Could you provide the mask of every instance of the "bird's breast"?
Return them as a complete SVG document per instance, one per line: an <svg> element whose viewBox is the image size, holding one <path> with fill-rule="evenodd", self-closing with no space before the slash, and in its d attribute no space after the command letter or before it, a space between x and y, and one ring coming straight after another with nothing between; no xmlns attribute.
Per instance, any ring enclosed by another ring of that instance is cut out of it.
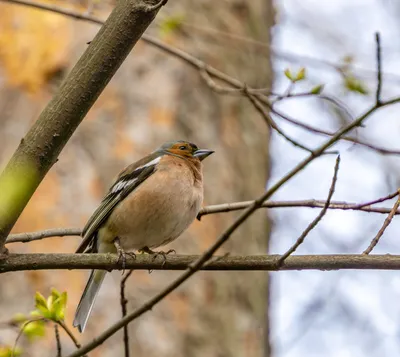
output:
<svg viewBox="0 0 400 357"><path fill-rule="evenodd" d="M196 183L192 176L188 175L186 171L173 173L161 170L151 176L116 207L110 216L107 223L114 234L120 238L122 247L126 250L138 250L145 246L152 248L163 245L177 238L195 219L200 209L203 198L203 188L200 183Z"/></svg>

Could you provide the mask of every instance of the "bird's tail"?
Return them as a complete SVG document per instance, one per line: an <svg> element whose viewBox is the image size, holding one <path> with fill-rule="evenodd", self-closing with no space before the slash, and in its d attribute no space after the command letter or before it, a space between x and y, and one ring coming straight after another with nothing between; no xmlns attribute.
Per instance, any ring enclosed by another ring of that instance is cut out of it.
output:
<svg viewBox="0 0 400 357"><path fill-rule="evenodd" d="M83 332L87 323L89 317L95 302L96 297L106 274L106 271L102 270L92 270L91 274L87 283L76 311L74 320L72 325L78 328L79 332Z"/></svg>

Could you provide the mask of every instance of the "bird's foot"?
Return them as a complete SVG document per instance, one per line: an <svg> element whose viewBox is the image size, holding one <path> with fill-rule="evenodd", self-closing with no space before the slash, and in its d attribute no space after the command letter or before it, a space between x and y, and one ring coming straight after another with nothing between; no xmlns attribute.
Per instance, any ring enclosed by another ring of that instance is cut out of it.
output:
<svg viewBox="0 0 400 357"><path fill-rule="evenodd" d="M153 262L158 256L162 256L163 258L162 268L165 265L166 261L166 257L167 255L172 253L176 253L177 252L173 249L168 250L167 252L161 251L154 251L149 248L147 246L139 250L140 253L145 253L153 255Z"/></svg>
<svg viewBox="0 0 400 357"><path fill-rule="evenodd" d="M120 243L120 239L118 238L117 237L114 241L114 244L117 250L118 258L118 259L117 263L122 263L122 276L125 272L126 264L126 257L127 255L132 257L132 258L136 259L136 254L133 252L125 252Z"/></svg>

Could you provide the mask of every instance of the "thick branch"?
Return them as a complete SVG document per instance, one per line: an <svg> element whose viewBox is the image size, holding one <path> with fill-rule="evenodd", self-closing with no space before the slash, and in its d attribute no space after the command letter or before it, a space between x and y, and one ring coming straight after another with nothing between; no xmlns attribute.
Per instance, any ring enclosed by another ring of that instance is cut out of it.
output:
<svg viewBox="0 0 400 357"><path fill-rule="evenodd" d="M0 201L0 254L7 236L27 203L47 172L57 160L59 154L77 127L114 74L156 15L158 8L153 11L149 11L150 7L158 4L157 0L120 0L105 23L57 92L23 140L0 177L0 191L2 195Z"/></svg>
<svg viewBox="0 0 400 357"><path fill-rule="evenodd" d="M281 255L231 256L215 256L200 270L217 271L267 271L290 270L328 270L351 269L382 270L400 270L400 255L363 255L296 255L288 257L280 268L278 264ZM59 269L88 269L123 270L116 255L100 254L10 254L0 262L0 273L15 271ZM164 259L160 257L155 260L150 255L138 255L135 259L131 257L126 257L126 269L143 270L185 270L199 258L200 256L168 255L163 266Z"/></svg>

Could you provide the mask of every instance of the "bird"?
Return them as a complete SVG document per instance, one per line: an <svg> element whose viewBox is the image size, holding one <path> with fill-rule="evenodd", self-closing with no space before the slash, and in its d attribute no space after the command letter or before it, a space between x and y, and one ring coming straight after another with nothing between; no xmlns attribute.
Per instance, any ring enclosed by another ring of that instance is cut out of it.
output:
<svg viewBox="0 0 400 357"><path fill-rule="evenodd" d="M158 254L163 252L155 252L151 249L165 245L180 236L194 220L198 214L203 200L203 186L202 161L215 151L204 149L200 149L194 144L187 141L180 140L165 143L155 151L136 162L126 167L117 177L98 207L87 222L82 232L82 240L75 253L117 253L125 265L125 252L139 251ZM92 270L76 310L73 325L82 333L86 326L102 283L107 272L103 270Z"/></svg>

